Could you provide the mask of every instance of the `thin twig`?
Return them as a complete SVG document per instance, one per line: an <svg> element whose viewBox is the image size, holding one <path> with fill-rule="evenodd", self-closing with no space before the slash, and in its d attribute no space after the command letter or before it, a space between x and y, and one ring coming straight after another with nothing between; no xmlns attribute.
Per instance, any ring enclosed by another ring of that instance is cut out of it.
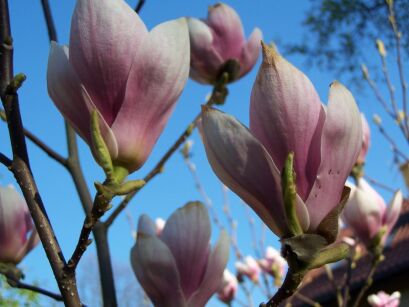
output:
<svg viewBox="0 0 409 307"><path fill-rule="evenodd" d="M0 0L0 90L1 98L6 115L13 156L11 169L22 191L47 256L49 261L66 306L75 307L81 305L76 287L75 274L65 274L64 270L65 264L65 260L62 252L45 210L41 197L32 174L29 162L23 129L18 99L17 90L24 78L13 78L13 47L11 35L8 2L7 0Z"/></svg>
<svg viewBox="0 0 409 307"><path fill-rule="evenodd" d="M66 167L67 159L66 159L47 145L41 140L36 136L28 130L24 128L23 130L26 137L38 147L42 150L51 158L62 165ZM6 116L4 110L0 110L0 118L5 122L7 122Z"/></svg>
<svg viewBox="0 0 409 307"><path fill-rule="evenodd" d="M139 0L135 8L135 12L139 14L142 8L145 3L145 0Z"/></svg>
<svg viewBox="0 0 409 307"><path fill-rule="evenodd" d="M371 268L367 276L366 281L364 285L361 289L353 305L353 307L359 307L362 299L365 294L372 284L373 282L373 278L377 268L378 268L379 264L383 261L384 258L381 253L380 255L374 255Z"/></svg>
<svg viewBox="0 0 409 307"><path fill-rule="evenodd" d="M389 192L395 193L396 190L391 187L386 185L367 175L364 175L365 179L370 182L370 183L379 187Z"/></svg>
<svg viewBox="0 0 409 307"><path fill-rule="evenodd" d="M188 168L192 176L197 190L202 197L205 204L210 212L213 221L220 230L224 230L224 227L220 221L216 212L214 208L211 200L208 196L201 182L196 170L196 165L193 163L188 155L184 155L183 157L184 161Z"/></svg>
<svg viewBox="0 0 409 307"><path fill-rule="evenodd" d="M2 153L0 153L0 162L4 165L9 169L11 169L12 165L12 160Z"/></svg>
<svg viewBox="0 0 409 307"><path fill-rule="evenodd" d="M400 118L399 111L396 101L394 93L395 93L395 90L392 84L390 79L389 74L387 67L386 59L384 54L380 53L381 61L382 65L382 69L387 86L389 92L391 103L393 109L394 115L393 117L397 122L400 128L406 139L409 137L409 130L408 132L407 127L404 123L404 119L403 121L398 118Z"/></svg>
<svg viewBox="0 0 409 307"><path fill-rule="evenodd" d="M376 125L378 126L379 132L383 135L390 145L392 150L396 155L401 157L404 161L408 161L409 159L407 155L399 149L392 137L388 134L381 124Z"/></svg>
<svg viewBox="0 0 409 307"><path fill-rule="evenodd" d="M297 291L296 291L293 296L298 298L299 300L304 302L310 305L310 306L317 307L322 307L322 305L306 296Z"/></svg>
<svg viewBox="0 0 409 307"><path fill-rule="evenodd" d="M369 74L365 74L364 78L368 83L370 87L373 91L377 100L378 100L388 115L389 114L393 119L397 120L396 119L394 112L389 108L388 104L381 94L375 82L370 78Z"/></svg>
<svg viewBox="0 0 409 307"><path fill-rule="evenodd" d="M395 13L393 5L393 1L386 1L389 12L389 20L392 27L396 44L397 59L397 63L399 74L401 86L402 94L403 107L404 117L404 124L406 128L406 131L409 131L407 112L407 84L405 80L404 71L402 62L401 45L401 38L402 34L399 30L397 22L395 17Z"/></svg>
<svg viewBox="0 0 409 307"><path fill-rule="evenodd" d="M343 301L341 292L340 288L337 284L334 278L333 273L331 268L328 264L324 265L324 266L328 280L329 280L336 294L337 302L338 306L341 307L342 307Z"/></svg>

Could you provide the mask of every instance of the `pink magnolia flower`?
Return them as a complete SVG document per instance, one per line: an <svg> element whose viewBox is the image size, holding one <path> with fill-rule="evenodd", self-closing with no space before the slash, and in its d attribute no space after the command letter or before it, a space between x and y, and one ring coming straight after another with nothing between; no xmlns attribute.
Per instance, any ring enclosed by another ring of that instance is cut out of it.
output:
<svg viewBox="0 0 409 307"><path fill-rule="evenodd" d="M231 302L234 298L237 292L238 288L238 281L235 275L231 273L228 269L224 269L223 277L222 282L218 291L217 294L218 299L227 304Z"/></svg>
<svg viewBox="0 0 409 307"><path fill-rule="evenodd" d="M379 291L377 294L373 294L368 296L368 302L370 306L377 307L398 307L400 303L400 299L401 295L400 292L397 291L389 295L383 291Z"/></svg>
<svg viewBox="0 0 409 307"><path fill-rule="evenodd" d="M369 149L370 145L371 138L369 125L364 114L362 113L361 112L362 130L362 147L357 160L357 163L361 164L365 162L365 159Z"/></svg>
<svg viewBox="0 0 409 307"><path fill-rule="evenodd" d="M12 186L0 187L0 262L17 264L39 243L39 238L31 219L31 217L26 203Z"/></svg>
<svg viewBox="0 0 409 307"><path fill-rule="evenodd" d="M90 113L96 109L99 115L101 132L115 165L125 167L131 172L141 167L146 160L163 129L187 80L189 68L189 39L186 19L180 19L162 23L149 32L140 18L123 0L78 0L72 19L69 46L62 46L52 43L49 57L47 77L49 95L59 110L94 151L90 130Z"/></svg>
<svg viewBox="0 0 409 307"><path fill-rule="evenodd" d="M358 182L358 186L348 183L351 189L350 197L346 204L342 217L345 223L352 228L354 232L365 245L369 245L374 237L384 228L386 232L383 238L383 242L384 242L398 219L402 205L403 197L401 191L396 192L388 207L382 197L368 184L366 180L361 178Z"/></svg>
<svg viewBox="0 0 409 307"><path fill-rule="evenodd" d="M258 263L263 271L268 274L272 276L276 279L280 281L285 274L285 272L287 264L286 260L283 258L277 250L270 246L268 246L266 250L264 258L260 259Z"/></svg>
<svg viewBox="0 0 409 307"><path fill-rule="evenodd" d="M258 58L261 38L261 31L256 27L246 42L241 21L238 15L232 8L225 4L219 3L209 8L208 19L204 20L189 18L188 22L191 46L191 64L190 77L196 81L207 84L214 84L219 76L223 65L229 60L236 60L241 67L235 79L239 79L251 70Z"/></svg>
<svg viewBox="0 0 409 307"><path fill-rule="evenodd" d="M131 262L135 273L141 285L155 306L172 307L203 307L210 298L219 288L228 258L229 250L229 240L226 233L222 232L216 246L211 250L210 245L210 220L206 209L201 203L190 203L174 212L167 221L162 233L157 237L155 224L145 215L140 217L138 225L138 236L137 241L131 252Z"/></svg>
<svg viewBox="0 0 409 307"><path fill-rule="evenodd" d="M247 256L244 260L244 262L237 261L235 264L236 269L239 276L247 276L250 280L254 282L258 282L261 269L259 265L256 260L252 257L251 256Z"/></svg>
<svg viewBox="0 0 409 307"><path fill-rule="evenodd" d="M217 176L255 210L267 226L279 237L287 237L291 235L286 219L281 183L281 171L290 152L294 152L294 167L296 175L296 207L298 219L304 233L321 233L320 223L336 209L341 200L344 184L358 156L362 140L360 113L350 92L338 82L331 83L328 106L322 105L317 93L310 81L306 76L277 53L276 49L263 44L263 61L252 91L250 113L250 131L233 117L211 108L204 108L202 115L201 133L209 161ZM322 230L330 241L335 241L339 224L333 219L334 228Z"/></svg>

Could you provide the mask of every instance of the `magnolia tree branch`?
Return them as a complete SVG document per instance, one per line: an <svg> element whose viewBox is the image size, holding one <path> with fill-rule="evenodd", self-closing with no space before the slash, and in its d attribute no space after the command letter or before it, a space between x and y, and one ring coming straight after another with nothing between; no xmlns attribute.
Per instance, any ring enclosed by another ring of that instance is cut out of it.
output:
<svg viewBox="0 0 409 307"><path fill-rule="evenodd" d="M75 274L67 274L64 270L66 263L64 257L49 220L30 168L22 122L19 107L17 91L19 87L24 79L21 74L17 77L13 78L13 46L11 34L8 4L8 0L0 0L0 90L1 98L6 115L13 154L12 164L10 168L14 175L23 193L41 241L51 266L58 285L66 306L80 306L80 302L76 286Z"/></svg>
<svg viewBox="0 0 409 307"><path fill-rule="evenodd" d="M98 222L92 231L95 239L97 252L103 300L105 306L116 306L117 302L110 251L108 241L108 236L106 226ZM62 164L66 167L72 178L84 210L87 215L91 214L93 203L84 175L81 168L78 152L77 140L75 132L66 120L65 125L68 153L68 158ZM57 34L50 7L48 0L41 0L42 6L50 41L57 41Z"/></svg>
<svg viewBox="0 0 409 307"><path fill-rule="evenodd" d="M39 148L45 152L48 156L60 164L66 167L67 160L62 156L47 145L30 131L24 128L23 131L25 136L33 143ZM4 111L0 109L0 118L5 122L7 122L6 116Z"/></svg>
<svg viewBox="0 0 409 307"><path fill-rule="evenodd" d="M0 263L0 274L4 275L9 285L14 288L24 289L44 295L53 299L57 301L63 301L63 297L59 294L51 292L45 289L41 288L37 286L27 284L21 281L22 276L22 272L17 268L8 264L4 264Z"/></svg>

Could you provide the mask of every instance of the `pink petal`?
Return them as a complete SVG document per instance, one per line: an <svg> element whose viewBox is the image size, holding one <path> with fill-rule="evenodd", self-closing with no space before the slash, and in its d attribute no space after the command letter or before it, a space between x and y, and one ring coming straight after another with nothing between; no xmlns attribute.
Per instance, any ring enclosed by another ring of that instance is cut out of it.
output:
<svg viewBox="0 0 409 307"><path fill-rule="evenodd" d="M61 46L54 42L51 43L47 72L47 81L48 91L51 98L56 106L65 118L82 138L90 145L92 144L90 130L90 112L96 108L85 89L81 83L77 75L69 61L68 46ZM118 152L116 140L111 130L100 115L100 124L101 132L108 147L112 158L116 157Z"/></svg>
<svg viewBox="0 0 409 307"><path fill-rule="evenodd" d="M223 3L219 3L209 8L209 13L206 22L213 31L214 43L215 48L224 60L233 59L240 60L241 52L243 46L245 42L244 34L242 24L239 16L231 7Z"/></svg>
<svg viewBox="0 0 409 307"><path fill-rule="evenodd" d="M372 193L360 186L356 187L350 184L351 190L350 196L344 208L342 218L345 223L352 228L357 236L366 244L378 233L382 225L382 213L377 203L377 197Z"/></svg>
<svg viewBox="0 0 409 307"><path fill-rule="evenodd" d="M138 228L137 232L152 236L155 236L156 232L156 227L154 223L147 215L144 214L140 216L138 222Z"/></svg>
<svg viewBox="0 0 409 307"><path fill-rule="evenodd" d="M189 32L191 51L191 64L190 77L196 81L205 84L210 84L216 81L215 79L221 67L225 62L213 45L213 33L206 23L198 19L192 18L187 18Z"/></svg>
<svg viewBox="0 0 409 307"><path fill-rule="evenodd" d="M13 187L0 187L0 262L11 263L18 264L25 255L26 253L25 247L28 243L27 236L32 227L32 223L28 218L30 217L28 209L25 202Z"/></svg>
<svg viewBox="0 0 409 307"><path fill-rule="evenodd" d="M28 211L26 214L26 224L27 230L31 230L31 234L25 234L30 236L28 238L25 242L21 247L19 251L17 252L16 257L20 261L34 248L37 246L40 241L40 239L37 230L33 227L33 223L31 219L31 215Z"/></svg>
<svg viewBox="0 0 409 307"><path fill-rule="evenodd" d="M126 81L136 54L141 47L141 43L147 34L146 27L135 12L122 0L78 0L72 19L70 41L70 61L75 69L81 81L84 85L92 100L109 126L111 126L122 104L124 98Z"/></svg>
<svg viewBox="0 0 409 307"><path fill-rule="evenodd" d="M366 156L370 146L370 130L369 125L364 114L362 113L361 112L362 130L362 145L357 161L359 163L364 163L365 161Z"/></svg>
<svg viewBox="0 0 409 307"><path fill-rule="evenodd" d="M313 140L315 135L321 136L322 106L316 90L308 78L300 71L278 54L274 47L269 47L263 43L263 62L260 68L252 91L250 113L250 130L262 143L268 151L278 169L281 170L290 151L294 151L294 165L297 181L297 192L304 201L313 186L320 159L319 154L320 143Z"/></svg>
<svg viewBox="0 0 409 307"><path fill-rule="evenodd" d="M403 196L401 191L399 189L394 195L386 211L383 222L384 225L387 225L388 229L388 231L391 231L398 219L400 214L403 201Z"/></svg>
<svg viewBox="0 0 409 307"><path fill-rule="evenodd" d="M307 207L310 214L310 229L313 230L318 226L324 217L338 205L344 186L346 180L358 156L362 143L362 127L360 114L352 94L340 83L335 82L330 86L329 101L327 115L323 129L321 147L321 162L316 180L306 202Z"/></svg>
<svg viewBox="0 0 409 307"><path fill-rule="evenodd" d="M160 24L151 31L141 45L132 67L127 84L125 101L120 110L112 126L115 135L118 142L119 160L132 170L138 169L146 160L169 118L187 80L189 71L189 37L185 19L179 19Z"/></svg>
<svg viewBox="0 0 409 307"><path fill-rule="evenodd" d="M186 306L184 297L180 285L180 280L175 261L171 252L167 246L157 237L139 233L136 244L131 251L131 261L132 267L139 282L155 306L180 307Z"/></svg>
<svg viewBox="0 0 409 307"><path fill-rule="evenodd" d="M264 222L274 233L280 237L288 233L288 229L286 224L281 193L281 179L280 174L263 145L251 134L249 130L234 118L215 109L205 108L202 112L202 123L200 130L208 159L214 171L223 183L231 189L243 199L259 216Z"/></svg>
<svg viewBox="0 0 409 307"><path fill-rule="evenodd" d="M209 255L209 245L211 228L210 221L206 208L201 204L192 202L179 209L168 219L164 229L160 237L169 248L174 257L179 273L182 290L186 298L189 298L197 289L201 283L206 270L207 263Z"/></svg>
<svg viewBox="0 0 409 307"><path fill-rule="evenodd" d="M216 245L212 251L209 257L205 274L202 282L197 290L189 300L188 303L188 307L200 307L204 306L210 298L218 289L221 283L225 267L226 267L229 256L229 238L226 232L222 231L220 235L219 239Z"/></svg>
<svg viewBox="0 0 409 307"><path fill-rule="evenodd" d="M260 29L256 28L253 31L248 40L243 47L241 56L240 61L240 77L241 77L248 73L253 67L256 63L259 56L260 46L262 38L262 34Z"/></svg>

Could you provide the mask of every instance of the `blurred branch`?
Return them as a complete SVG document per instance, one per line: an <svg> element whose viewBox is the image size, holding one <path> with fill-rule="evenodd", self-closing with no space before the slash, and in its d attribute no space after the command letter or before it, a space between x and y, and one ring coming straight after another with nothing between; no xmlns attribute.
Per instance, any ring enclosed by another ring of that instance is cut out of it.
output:
<svg viewBox="0 0 409 307"><path fill-rule="evenodd" d="M372 184L377 186L389 192L394 193L396 190L378 181L373 178L366 175L365 174L365 179Z"/></svg>
<svg viewBox="0 0 409 307"><path fill-rule="evenodd" d="M142 8L145 3L145 0L139 0L135 8L135 12L139 14Z"/></svg>
<svg viewBox="0 0 409 307"><path fill-rule="evenodd" d="M7 156L2 153L0 153L0 162L4 165L9 169L11 169L12 165L12 160L7 157Z"/></svg>
<svg viewBox="0 0 409 307"><path fill-rule="evenodd" d="M407 86L404 75L402 60L401 49L402 49L401 44L401 38L402 34L399 30L398 25L396 19L393 1L385 1L388 8L389 14L389 21L393 31L396 45L397 59L397 63L399 74L401 86L402 94L403 107L404 117L404 125L407 131L409 131L408 121L407 116ZM408 138L408 135L405 136Z"/></svg>
<svg viewBox="0 0 409 307"><path fill-rule="evenodd" d="M351 306L355 307L359 307L362 299L368 289L369 289L373 282L373 277L380 263L384 260L384 257L381 252L380 254L374 255L373 261L372 262L372 266L367 276L366 281L362 288L361 288L359 293L353 305Z"/></svg>

